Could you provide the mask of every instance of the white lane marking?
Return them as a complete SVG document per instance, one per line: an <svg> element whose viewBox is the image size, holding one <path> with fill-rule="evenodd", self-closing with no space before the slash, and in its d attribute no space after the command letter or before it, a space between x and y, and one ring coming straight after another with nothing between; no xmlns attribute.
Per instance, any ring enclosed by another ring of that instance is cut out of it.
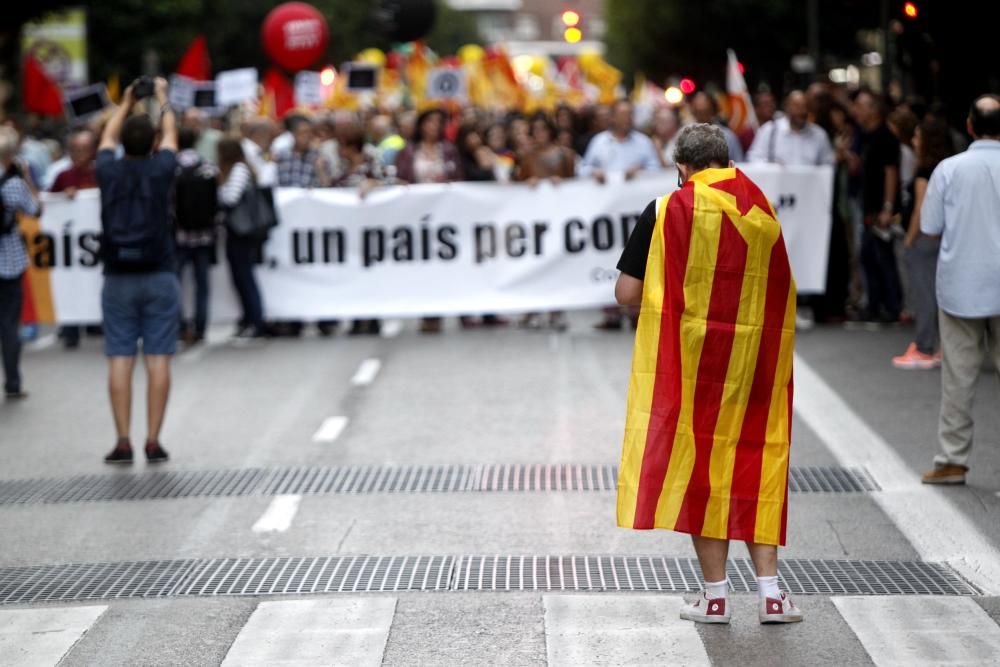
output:
<svg viewBox="0 0 1000 667"><path fill-rule="evenodd" d="M397 599L393 597L360 597L354 598L261 602L241 630L222 663L223 667L244 667L288 665L307 667L323 665L378 666L382 664L384 651L395 611Z"/></svg>
<svg viewBox="0 0 1000 667"><path fill-rule="evenodd" d="M381 369L381 361L376 358L369 358L362 361L357 370L350 381L353 386L362 386L371 384Z"/></svg>
<svg viewBox="0 0 1000 667"><path fill-rule="evenodd" d="M400 319L389 319L383 321L381 327L381 336L384 338L393 338L399 335L403 328L403 321Z"/></svg>
<svg viewBox="0 0 1000 667"><path fill-rule="evenodd" d="M37 352L48 349L54 346L58 338L56 333L51 333L39 337L32 341L25 344L24 347L26 351Z"/></svg>
<svg viewBox="0 0 1000 667"><path fill-rule="evenodd" d="M73 607L8 610L0 611L0 656L5 667L34 667L38 665L56 665L109 607L103 605Z"/></svg>
<svg viewBox="0 0 1000 667"><path fill-rule="evenodd" d="M266 510L253 526L252 531L256 533L284 532L289 529L299 508L302 496L295 494L277 495L271 502Z"/></svg>
<svg viewBox="0 0 1000 667"><path fill-rule="evenodd" d="M861 642L874 663L880 667L935 667L939 665L965 665L974 666L996 664L1000 653L1000 628L978 604L966 597L900 596L867 596L863 597L832 597L833 603Z"/></svg>
<svg viewBox="0 0 1000 667"><path fill-rule="evenodd" d="M348 422L348 418L344 416L334 416L325 419L312 438L314 442L333 442L338 438L345 428Z"/></svg>
<svg viewBox="0 0 1000 667"><path fill-rule="evenodd" d="M836 393L800 356L795 355L795 412L824 443L841 465L848 467L865 466L882 488L881 492L870 495L911 544L924 560L946 562L986 594L1000 594L1000 553L940 488L922 484L917 472L908 467L891 446L853 411Z"/></svg>
<svg viewBox="0 0 1000 667"><path fill-rule="evenodd" d="M711 664L694 623L678 618L683 599L676 596L626 594L626 595L602 594L593 595L543 595L547 658L549 667L596 665L664 665L707 666Z"/></svg>

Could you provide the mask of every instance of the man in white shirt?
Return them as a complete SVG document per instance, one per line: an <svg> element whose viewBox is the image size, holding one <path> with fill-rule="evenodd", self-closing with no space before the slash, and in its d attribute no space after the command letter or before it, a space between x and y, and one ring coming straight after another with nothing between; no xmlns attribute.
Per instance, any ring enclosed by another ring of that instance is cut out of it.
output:
<svg viewBox="0 0 1000 667"><path fill-rule="evenodd" d="M973 103L967 123L968 132L975 140L965 152L942 161L934 171L929 181L920 215L921 230L925 235L942 236L937 275L937 290L942 358L942 392L939 432L940 453L934 458L935 468L923 475L922 482L930 484L964 484L973 438L972 408L976 385L987 349L996 370L1000 372L1000 213L1000 95L983 95Z"/></svg>
<svg viewBox="0 0 1000 667"><path fill-rule="evenodd" d="M661 168L655 147L648 136L635 130L633 126L633 106L631 102L623 99L616 102L612 109L611 128L598 134L592 139L580 164L579 175L583 177L592 177L600 183L604 183L609 174L616 173L622 174L625 180L629 180L642 170L657 171Z"/></svg>
<svg viewBox="0 0 1000 667"><path fill-rule="evenodd" d="M806 97L802 91L797 90L791 92L786 99L784 116L767 122L758 131L748 153L748 161L759 163L775 163L785 165L825 165L834 163L834 153L828 136L820 127L808 121L808 107Z"/></svg>

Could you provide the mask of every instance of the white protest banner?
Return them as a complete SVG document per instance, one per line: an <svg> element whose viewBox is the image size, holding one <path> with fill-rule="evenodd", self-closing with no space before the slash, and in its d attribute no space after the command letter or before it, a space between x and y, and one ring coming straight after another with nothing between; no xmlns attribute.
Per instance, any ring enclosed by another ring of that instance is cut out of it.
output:
<svg viewBox="0 0 1000 667"><path fill-rule="evenodd" d="M323 88L320 72L308 71L304 70L297 73L294 80L294 98L296 106L317 106L322 105L324 101Z"/></svg>
<svg viewBox="0 0 1000 667"><path fill-rule="evenodd" d="M258 95L258 73L256 68L243 68L219 72L215 80L215 104L222 107L236 105L248 100L255 99Z"/></svg>
<svg viewBox="0 0 1000 667"><path fill-rule="evenodd" d="M177 110L182 111L194 106L195 93L198 83L192 79L178 74L172 74L169 80L168 97L170 105Z"/></svg>
<svg viewBox="0 0 1000 667"><path fill-rule="evenodd" d="M464 69L443 67L432 69L428 75L426 82L426 98L436 100L455 100L460 101L466 99L466 79Z"/></svg>
<svg viewBox="0 0 1000 667"><path fill-rule="evenodd" d="M330 318L441 315L487 312L522 312L602 306L612 302L617 261L641 212L651 200L675 188L676 171L670 170L643 176L613 187L582 179L536 185L466 183L379 187L362 200L355 189L281 189L276 192L281 224L271 232L258 273L268 318L307 320ZM98 321L101 278L97 258L100 204L96 191L84 191L73 200L48 194L39 232L27 238L34 271L44 271L58 322ZM776 207L800 292L822 292L825 288L832 190L832 170L828 167L744 166L749 176L758 183ZM236 314L222 254L213 275L212 318L218 322Z"/></svg>

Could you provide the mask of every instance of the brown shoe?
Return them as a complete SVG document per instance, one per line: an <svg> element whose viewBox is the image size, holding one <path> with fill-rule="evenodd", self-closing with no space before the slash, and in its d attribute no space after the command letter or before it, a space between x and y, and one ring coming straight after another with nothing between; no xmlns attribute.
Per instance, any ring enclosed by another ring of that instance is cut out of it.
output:
<svg viewBox="0 0 1000 667"><path fill-rule="evenodd" d="M923 474L921 482L925 484L954 485L965 485L965 475L968 468L967 466L951 464L937 464L935 468Z"/></svg>

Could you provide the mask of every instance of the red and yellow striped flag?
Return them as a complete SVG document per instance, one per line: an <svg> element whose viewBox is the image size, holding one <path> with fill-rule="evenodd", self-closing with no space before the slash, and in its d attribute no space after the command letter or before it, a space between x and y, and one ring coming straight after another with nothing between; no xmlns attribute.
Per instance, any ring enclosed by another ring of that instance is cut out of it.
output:
<svg viewBox="0 0 1000 667"><path fill-rule="evenodd" d="M731 168L699 171L682 188L658 201L657 219L648 258L629 391L627 416L617 500L618 526L637 529L663 528L707 537L783 545L786 540L788 463L791 427L792 377L796 290L781 232L774 210L759 188L739 170Z"/></svg>

